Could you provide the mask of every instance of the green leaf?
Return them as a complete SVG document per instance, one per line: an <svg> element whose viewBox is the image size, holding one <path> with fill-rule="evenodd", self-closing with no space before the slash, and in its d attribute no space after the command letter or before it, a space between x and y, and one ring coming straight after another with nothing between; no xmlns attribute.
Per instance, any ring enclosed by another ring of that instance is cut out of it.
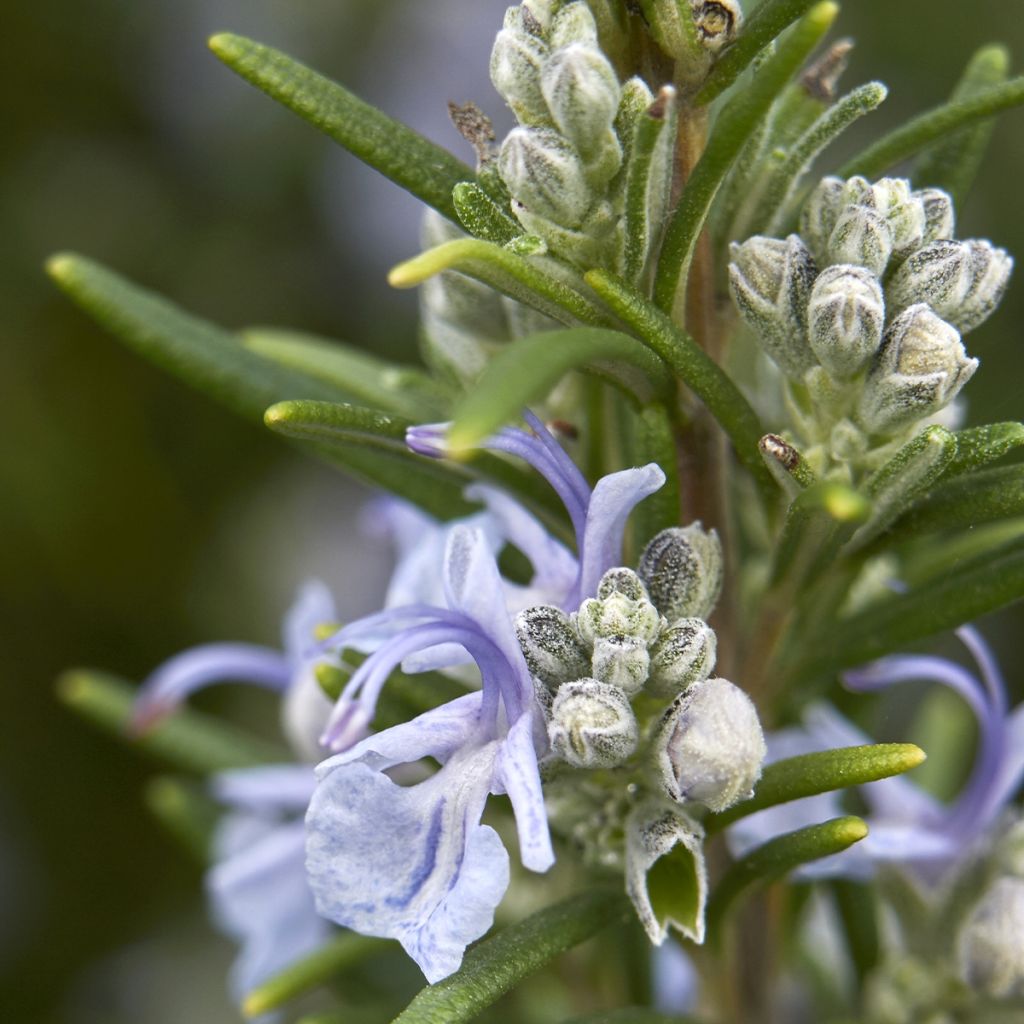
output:
<svg viewBox="0 0 1024 1024"><path fill-rule="evenodd" d="M446 417L451 400L450 390L419 368L389 363L354 347L301 332L284 329L255 327L246 329L241 333L242 344L262 357L324 381L337 390L337 398L356 403L362 403L421 422L428 422Z"/></svg>
<svg viewBox="0 0 1024 1024"><path fill-rule="evenodd" d="M642 381L648 382L644 398L649 400L651 382L663 397L672 392L675 384L665 365L640 342L621 332L595 328L577 328L535 334L515 341L498 352L491 360L474 386L456 405L447 441L452 454L466 453L508 421L518 419L523 408L545 397L568 371L585 368L596 369L602 364L624 364L641 370ZM615 379L617 374L606 366L604 376Z"/></svg>
<svg viewBox="0 0 1024 1024"><path fill-rule="evenodd" d="M277 50L241 36L224 33L212 37L208 44L216 56L242 77L325 133L360 159L453 221L458 221L451 194L457 183L475 179L473 171L447 151L355 96L349 91Z"/></svg>
<svg viewBox="0 0 1024 1024"><path fill-rule="evenodd" d="M654 1010L638 1007L626 1007L616 1010L599 1012L566 1020L561 1024L696 1024L696 1018L667 1015Z"/></svg>
<svg viewBox="0 0 1024 1024"><path fill-rule="evenodd" d="M863 984L866 978L879 962L880 946L879 927L876 894L869 884L843 879L834 879L829 883L841 921L847 948L859 985Z"/></svg>
<svg viewBox="0 0 1024 1024"><path fill-rule="evenodd" d="M467 952L461 968L457 973L423 989L396 1019L393 1024L461 1024L468 1021L528 976L543 967L556 956L577 945L611 924L625 919L630 910L626 897L619 891L591 889L536 913L476 945Z"/></svg>
<svg viewBox="0 0 1024 1024"><path fill-rule="evenodd" d="M801 865L841 852L867 836L868 830L866 823L858 817L848 815L782 835L760 846L737 862L729 869L716 888L708 904L708 933L720 940L719 932L726 913L741 894L755 884L766 884L779 878Z"/></svg>
<svg viewBox="0 0 1024 1024"><path fill-rule="evenodd" d="M665 407L661 405L649 405L638 411L623 408L620 425L626 465L639 466L654 462L661 467L666 477L666 483L637 506L630 519L631 548L634 560L638 558L645 544L660 531L678 525L681 499L677 456L671 419Z"/></svg>
<svg viewBox="0 0 1024 1024"><path fill-rule="evenodd" d="M756 414L731 378L682 330L664 314L623 282L602 270L592 270L586 274L586 281L619 318L632 329L639 339L661 358L671 369L702 401L727 434L740 460L752 474L768 498L776 496L777 488L761 457L758 446L764 431Z"/></svg>
<svg viewBox="0 0 1024 1024"><path fill-rule="evenodd" d="M791 801L852 786L861 785L900 774L915 768L925 760L926 755L917 745L906 743L886 743L839 748L801 755L774 762L766 766L756 787L754 796L720 813L708 815L704 820L705 832L710 835L751 814Z"/></svg>
<svg viewBox="0 0 1024 1024"><path fill-rule="evenodd" d="M918 116L882 138L846 163L836 174L846 179L858 174L871 179L882 176L890 168L916 154L932 143L945 138L960 129L986 119L999 112L1024 103L1024 76L978 91L968 98L941 105Z"/></svg>
<svg viewBox="0 0 1024 1024"><path fill-rule="evenodd" d="M144 796L145 802L149 810L195 859L200 864L209 863L213 833L221 811L213 800L193 783L171 776L158 776L147 783Z"/></svg>
<svg viewBox="0 0 1024 1024"><path fill-rule="evenodd" d="M412 421L375 410L343 403L299 400L276 403L266 410L264 420L268 428L289 437L330 444L359 444L404 453L411 463L416 457L405 448L405 435Z"/></svg>
<svg viewBox="0 0 1024 1024"><path fill-rule="evenodd" d="M585 324L603 326L608 324L608 318L590 299L545 271L538 265L508 249L480 239L466 238L446 242L394 267L388 275L388 282L397 289L414 287L431 277L448 270L455 270L481 281L501 292L570 326Z"/></svg>
<svg viewBox="0 0 1024 1024"><path fill-rule="evenodd" d="M690 260L718 190L748 138L766 114L773 101L828 30L838 13L838 4L827 0L815 5L780 42L775 53L764 62L745 89L737 93L718 116L706 148L684 187L678 204L668 223L656 272L654 294L656 303L662 311L670 312L681 303L678 299L685 295Z"/></svg>
<svg viewBox="0 0 1024 1024"><path fill-rule="evenodd" d="M523 233L521 226L491 198L486 191L474 182L462 182L453 189L453 202L461 224L472 236L504 246Z"/></svg>
<svg viewBox="0 0 1024 1024"><path fill-rule="evenodd" d="M762 457L773 477L783 488L790 497L794 498L802 491L816 482L816 477L813 470L799 450L779 435L767 434L759 440L758 446Z"/></svg>
<svg viewBox="0 0 1024 1024"><path fill-rule="evenodd" d="M807 637L802 646L802 657L795 671L799 678L809 678L857 665L904 648L929 636L949 630L996 610L1024 596L1024 537L1019 536L971 559L949 565L941 575L904 593L889 596L837 622L827 637Z"/></svg>
<svg viewBox="0 0 1024 1024"><path fill-rule="evenodd" d="M989 142L995 121L989 120L973 124L954 133L923 153L913 170L912 179L917 186L929 186L942 189L952 196L955 207L959 209L971 187ZM1010 58L1008 50L1001 44L983 46L973 55L950 98L951 103L969 99L985 89L1005 82L1009 74Z"/></svg>
<svg viewBox="0 0 1024 1024"><path fill-rule="evenodd" d="M952 570L979 559L991 556L1006 545L1024 537L1024 516L970 527L957 532L944 533L940 538L930 535L908 539L900 553L902 580L912 589L927 585L943 577Z"/></svg>
<svg viewBox="0 0 1024 1024"><path fill-rule="evenodd" d="M314 952L289 966L248 993L243 1000L242 1011L246 1017L256 1017L281 1007L293 1000L330 982L334 977L362 964L379 952L392 946L392 940L369 937L352 932L346 931L339 934Z"/></svg>
<svg viewBox="0 0 1024 1024"><path fill-rule="evenodd" d="M985 466L1018 447L1024 446L1024 424L1010 421L970 428L956 432L957 446L956 456L953 461L946 469L945 479Z"/></svg>
<svg viewBox="0 0 1024 1024"><path fill-rule="evenodd" d="M816 0L762 0L743 26L741 34L716 63L696 98L698 104L709 104L735 81L763 49L813 6Z"/></svg>
<svg viewBox="0 0 1024 1024"><path fill-rule="evenodd" d="M137 736L129 732L137 689L117 676L94 670L76 669L63 674L57 682L58 699L75 712L142 751L187 771L203 774L293 760L287 750L264 741L217 719L187 708L180 708Z"/></svg>

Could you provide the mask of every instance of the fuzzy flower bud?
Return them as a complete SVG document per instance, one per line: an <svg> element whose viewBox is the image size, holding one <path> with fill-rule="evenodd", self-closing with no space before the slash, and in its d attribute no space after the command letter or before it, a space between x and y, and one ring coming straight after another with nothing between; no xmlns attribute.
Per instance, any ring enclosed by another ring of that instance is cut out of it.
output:
<svg viewBox="0 0 1024 1024"><path fill-rule="evenodd" d="M940 410L952 401L977 369L978 361L967 356L956 329L941 319L923 303L908 308L891 323L869 375L858 408L858 419L869 432L881 434L891 433Z"/></svg>
<svg viewBox="0 0 1024 1024"><path fill-rule="evenodd" d="M553 18L549 35L549 41L552 48L556 49L578 43L583 43L595 48L598 44L598 32L595 20L587 4L582 0L578 0L561 8Z"/></svg>
<svg viewBox="0 0 1024 1024"><path fill-rule="evenodd" d="M594 643L591 671L595 679L616 687L630 696L640 691L647 680L650 662L646 641L636 636L621 635L597 638Z"/></svg>
<svg viewBox="0 0 1024 1024"><path fill-rule="evenodd" d="M1006 252L982 240L961 241L939 240L923 247L911 255L894 275L888 291L893 311L902 310L915 303L927 303L933 311L962 332L967 332L982 323L996 308L1007 286L1013 262Z"/></svg>
<svg viewBox="0 0 1024 1024"><path fill-rule="evenodd" d="M834 378L846 379L855 375L876 352L882 340L885 311L882 289L876 277L862 267L842 264L828 268L819 275L812 290L808 310L808 325L810 346L821 363Z"/></svg>
<svg viewBox="0 0 1024 1024"><path fill-rule="evenodd" d="M714 668L717 651L717 639L714 631L700 618L679 619L668 629L661 634L651 650L647 689L656 696L667 698L674 697L693 684L708 677Z"/></svg>
<svg viewBox="0 0 1024 1024"><path fill-rule="evenodd" d="M548 46L539 35L529 30L527 24L537 25L531 14L524 19L522 8L510 8L506 15L504 28L497 34L490 57L490 77L495 88L508 104L521 122L530 123L546 120L548 113L541 89L541 69L549 53Z"/></svg>
<svg viewBox="0 0 1024 1024"><path fill-rule="evenodd" d="M823 264L827 262L828 242L844 203L845 182L837 177L827 176L820 181L810 195L801 212L800 221L800 235L807 244L815 259Z"/></svg>
<svg viewBox="0 0 1024 1024"><path fill-rule="evenodd" d="M575 228L580 226L593 200L582 164L572 147L554 130L518 127L512 130L502 144L499 156L500 173L513 197L530 213L566 227Z"/></svg>
<svg viewBox="0 0 1024 1024"><path fill-rule="evenodd" d="M722 550L715 530L706 531L698 521L685 528L674 527L661 531L646 546L640 560L638 574L645 584L655 607L671 624L688 617L707 618L714 607L721 589L723 569Z"/></svg>
<svg viewBox="0 0 1024 1024"><path fill-rule="evenodd" d="M572 142L587 164L600 164L603 180L609 180L621 165L621 150L612 128L622 92L615 71L601 52L592 46L581 43L573 43L554 52L543 68L541 76L541 89L554 121L563 136Z"/></svg>
<svg viewBox="0 0 1024 1024"><path fill-rule="evenodd" d="M608 638L626 635L642 640L646 646L657 634L660 623L659 611L649 600L647 590L638 575L626 568L613 568L603 576L598 587L598 598L584 600L577 615L576 624L582 638L593 645L599 638Z"/></svg>
<svg viewBox="0 0 1024 1024"><path fill-rule="evenodd" d="M554 754L576 768L602 768L613 767L625 761L636 749L639 736L638 726L627 698L619 688L591 679L581 679L561 685L554 699L548 728L550 745Z"/></svg>
<svg viewBox="0 0 1024 1024"><path fill-rule="evenodd" d="M764 737L755 707L743 691L725 679L711 678L694 684L673 702L659 725L654 744L657 776L666 793L677 802L687 800L701 802L716 813L752 795L754 785L760 776L766 752Z"/></svg>
<svg viewBox="0 0 1024 1024"><path fill-rule="evenodd" d="M554 689L564 682L586 677L590 669L590 657L569 618L561 609L553 606L534 606L519 612L515 620L515 632L531 674Z"/></svg>
<svg viewBox="0 0 1024 1024"><path fill-rule="evenodd" d="M883 178L871 186L871 203L885 220L890 232L893 258L898 261L903 259L922 244L927 223L925 205L921 193L912 192L909 181L896 178Z"/></svg>
<svg viewBox="0 0 1024 1024"><path fill-rule="evenodd" d="M925 224L921 244L926 244L936 240L953 238L955 230L955 212L952 200L948 194L938 189L928 188L913 193L921 202L924 214Z"/></svg>
<svg viewBox="0 0 1024 1024"><path fill-rule="evenodd" d="M838 219L828 242L828 262L832 264L851 264L865 268L875 275L882 275L893 251L893 238L889 225L884 217L874 209L866 205L857 204L845 207Z"/></svg>
<svg viewBox="0 0 1024 1024"><path fill-rule="evenodd" d="M1003 876L994 883L975 908L960 931L958 942L958 952L962 977L971 987L995 999L1024 996L1024 944L1020 941L1024 928L1024 879Z"/></svg>
<svg viewBox="0 0 1024 1024"><path fill-rule="evenodd" d="M785 241L757 236L731 248L732 261L729 268L731 292L740 314L757 335L767 354L790 377L800 377L814 362L807 340L806 315L807 300L817 271L810 253L797 235L790 235Z"/></svg>

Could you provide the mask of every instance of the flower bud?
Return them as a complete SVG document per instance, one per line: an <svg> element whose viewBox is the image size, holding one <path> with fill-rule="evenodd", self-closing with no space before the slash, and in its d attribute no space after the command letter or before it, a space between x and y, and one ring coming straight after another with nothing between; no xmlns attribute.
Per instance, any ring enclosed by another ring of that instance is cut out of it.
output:
<svg viewBox="0 0 1024 1024"><path fill-rule="evenodd" d="M933 241L953 238L955 231L955 211L951 197L946 193L934 187L915 191L914 196L918 198L922 205L925 221L921 244L927 244Z"/></svg>
<svg viewBox="0 0 1024 1024"><path fill-rule="evenodd" d="M820 362L833 377L844 379L854 376L876 352L882 340L885 311L882 289L876 277L862 267L842 264L828 268L819 275L812 290L808 308L808 328L810 345Z"/></svg>
<svg viewBox="0 0 1024 1024"><path fill-rule="evenodd" d="M742 25L742 11L736 0L690 0L694 25L699 40L704 48L716 54L735 39Z"/></svg>
<svg viewBox="0 0 1024 1024"><path fill-rule="evenodd" d="M635 601L649 601L649 595L643 582L635 571L625 567L616 567L606 571L599 582L597 590L597 596L599 600L604 600L617 593Z"/></svg>
<svg viewBox="0 0 1024 1024"><path fill-rule="evenodd" d="M578 0L561 8L553 18L548 38L553 50L576 43L586 44L593 48L598 46L598 32L595 20L587 4Z"/></svg>
<svg viewBox="0 0 1024 1024"><path fill-rule="evenodd" d="M630 635L616 635L609 637L602 637L595 640L591 667L593 677L603 683L614 686L631 696L641 690L648 677L650 658L645 640Z"/></svg>
<svg viewBox="0 0 1024 1024"><path fill-rule="evenodd" d="M814 363L807 339L806 306L816 272L813 258L798 236L790 235L785 241L758 236L731 247L730 280L731 292L740 314L757 335L767 354L789 376L798 377Z"/></svg>
<svg viewBox="0 0 1024 1024"><path fill-rule="evenodd" d="M917 304L908 308L891 323L867 380L857 411L860 422L869 432L881 434L892 433L940 410L953 400L979 365L976 359L968 358L955 328L941 319L924 304Z"/></svg>
<svg viewBox="0 0 1024 1024"><path fill-rule="evenodd" d="M672 703L658 727L654 745L657 775L666 793L675 801L697 801L718 812L752 795L754 785L760 776L766 752L764 737L755 707L743 691L724 679L712 678L695 683Z"/></svg>
<svg viewBox="0 0 1024 1024"><path fill-rule="evenodd" d="M546 120L548 113L541 89L541 69L550 51L544 40L524 27L521 8L510 8L505 21L505 26L496 36L490 59L490 77L495 88L508 104L521 122L528 124Z"/></svg>
<svg viewBox="0 0 1024 1024"><path fill-rule="evenodd" d="M698 521L685 528L674 527L661 531L644 548L637 571L645 584L655 607L671 624L686 617L708 618L716 602L722 585L723 563L720 541L715 530L706 531Z"/></svg>
<svg viewBox="0 0 1024 1024"><path fill-rule="evenodd" d="M499 155L500 172L513 197L529 212L566 227L579 227L593 201L582 164L572 147L553 129L516 127L504 140Z"/></svg>
<svg viewBox="0 0 1024 1024"><path fill-rule="evenodd" d="M822 179L811 193L801 212L800 221L800 234L819 263L823 264L827 262L828 241L834 229L840 212L844 204L845 182L840 178L829 176Z"/></svg>
<svg viewBox="0 0 1024 1024"><path fill-rule="evenodd" d="M599 585L598 598L584 600L576 617L576 625L583 640L592 644L599 638L631 636L642 640L645 645L654 639L660 626L660 616L657 608L651 603L640 579L628 569L614 569L606 573ZM625 591L616 588L623 585Z"/></svg>
<svg viewBox="0 0 1024 1024"><path fill-rule="evenodd" d="M577 149L587 164L601 163L603 181L611 180L621 163L621 150L612 128L622 92L614 68L597 48L580 43L574 43L555 51L543 67L541 78L542 93L556 125L560 131Z"/></svg>
<svg viewBox="0 0 1024 1024"><path fill-rule="evenodd" d="M524 609L515 617L515 632L531 674L554 689L564 682L586 677L590 670L590 656L567 615L557 607L541 605Z"/></svg>
<svg viewBox="0 0 1024 1024"><path fill-rule="evenodd" d="M714 630L699 618L685 618L677 621L661 635L651 649L647 689L656 696L665 698L674 697L693 684L708 677L714 668L717 651L717 639Z"/></svg>
<svg viewBox="0 0 1024 1024"><path fill-rule="evenodd" d="M893 251L893 237L888 223L880 213L868 206L858 204L845 207L839 216L828 242L828 263L833 264L851 264L865 268L875 275L882 275Z"/></svg>
<svg viewBox="0 0 1024 1024"><path fill-rule="evenodd" d="M1020 941L1024 930L1024 880L1012 877L1001 877L993 884L975 908L959 933L958 950L961 974L968 985L995 1000L1024 996L1024 944Z"/></svg>
<svg viewBox="0 0 1024 1024"><path fill-rule="evenodd" d="M639 737L638 726L628 700L621 690L593 679L586 678L564 684L559 688L552 705L548 731L551 748L554 754L576 768L604 768L618 766L635 751Z"/></svg>
<svg viewBox="0 0 1024 1024"><path fill-rule="evenodd" d="M895 178L883 178L871 186L872 204L885 221L890 232L893 260L901 261L922 244L926 227L926 213L923 199L919 193L913 193L908 180Z"/></svg>
<svg viewBox="0 0 1024 1024"><path fill-rule="evenodd" d="M893 277L888 290L892 311L900 311L915 303L926 303L937 314L962 332L972 329L984 321L996 307L1006 289L1013 261L1004 250L993 247L989 242L977 240L965 241L939 240L922 247L906 260Z"/></svg>
<svg viewBox="0 0 1024 1024"><path fill-rule="evenodd" d="M698 944L704 941L707 874L703 851L704 831L700 824L687 815L651 799L639 803L626 820L625 867L626 889L648 937L653 944L661 946L672 927Z"/></svg>

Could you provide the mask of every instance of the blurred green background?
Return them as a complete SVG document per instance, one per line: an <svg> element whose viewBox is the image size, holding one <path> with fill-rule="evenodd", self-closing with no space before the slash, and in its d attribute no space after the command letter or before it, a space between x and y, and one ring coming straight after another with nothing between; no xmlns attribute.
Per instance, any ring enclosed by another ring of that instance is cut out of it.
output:
<svg viewBox="0 0 1024 1024"><path fill-rule="evenodd" d="M64 300L41 272L45 257L62 248L86 252L223 325L289 324L413 359L415 297L386 290L385 269L416 249L417 205L224 69L205 49L207 35L226 28L271 42L339 79L469 159L445 116L445 101L474 99L501 123L501 103L485 81L490 38L500 22L503 0L305 0L41 0L5 7L6 58L0 65L2 245L0 249L0 378L6 427L0 441L0 620L3 636L0 766L0 1018L32 1022L211 1021L238 1019L222 988L231 949L205 926L199 874L142 808L142 786L153 769L142 758L70 716L53 700L53 679L70 664L101 666L134 678L188 644L223 638L271 642L296 583L315 571L338 590L343 617L371 609L382 592L387 553L365 550L350 525L364 493L135 359ZM1000 0L856 0L841 16L840 31L858 40L846 84L881 77L893 90L875 125L886 126L944 97L972 49L1001 36L1024 61L1024 22L1019 5ZM1004 116L976 191L960 218L960 236L982 236L1024 254L1024 112ZM1018 278L999 314L968 340L984 367L968 389L972 419L1024 418L1019 372L1024 283ZM271 729L272 702L229 688L199 701ZM1022 617L1013 609L988 624L1012 681L1021 677L1012 639Z"/></svg>

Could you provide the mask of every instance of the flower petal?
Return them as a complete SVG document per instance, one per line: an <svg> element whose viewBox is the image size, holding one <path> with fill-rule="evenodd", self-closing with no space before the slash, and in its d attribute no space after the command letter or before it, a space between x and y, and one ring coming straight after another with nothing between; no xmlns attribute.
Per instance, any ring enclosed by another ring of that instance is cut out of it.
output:
<svg viewBox="0 0 1024 1024"><path fill-rule="evenodd" d="M282 764L234 770L220 773L211 778L210 787L212 794L219 802L250 811L274 813L283 812L304 813L315 789L316 779L312 766L304 765Z"/></svg>
<svg viewBox="0 0 1024 1024"><path fill-rule="evenodd" d="M286 656L293 666L297 666L310 652L315 643L315 629L322 624L334 621L336 617L335 605L331 592L323 582L314 579L308 581L301 586L296 598L285 617L283 631L283 643Z"/></svg>

